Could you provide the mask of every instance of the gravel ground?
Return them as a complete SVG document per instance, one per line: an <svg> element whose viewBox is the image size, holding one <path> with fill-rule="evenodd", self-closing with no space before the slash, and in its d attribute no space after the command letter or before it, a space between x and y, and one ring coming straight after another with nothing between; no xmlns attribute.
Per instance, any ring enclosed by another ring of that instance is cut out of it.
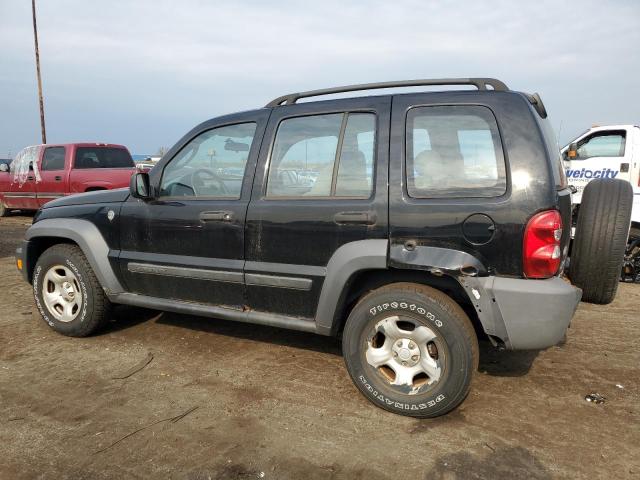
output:
<svg viewBox="0 0 640 480"><path fill-rule="evenodd" d="M640 478L640 352L639 285L621 284L616 301L610 306L580 305L565 345L540 352L497 352L483 343L480 366L471 393L462 406L447 416L431 420L415 420L387 413L369 404L353 386L344 367L337 340L309 334L209 319L120 308L106 331L92 338L74 339L55 334L38 316L29 286L19 276L11 256L31 217L16 215L0 220L0 479L129 478L230 479L271 478L275 479L498 478ZM587 403L583 397L593 391L607 396L604 404ZM123 379L151 357L146 367Z"/></svg>

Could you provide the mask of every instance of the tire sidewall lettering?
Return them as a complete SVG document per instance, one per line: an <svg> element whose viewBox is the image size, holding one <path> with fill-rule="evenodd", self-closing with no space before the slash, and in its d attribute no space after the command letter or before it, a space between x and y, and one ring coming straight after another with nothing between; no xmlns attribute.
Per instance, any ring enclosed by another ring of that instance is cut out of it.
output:
<svg viewBox="0 0 640 480"><path fill-rule="evenodd" d="M399 301L394 301L390 302L387 302L376 305L369 308L369 312L372 317L384 311L390 310L405 310L425 318L429 322L439 328L443 327L443 322L433 313L426 308L419 306L414 303L410 303Z"/></svg>
<svg viewBox="0 0 640 480"><path fill-rule="evenodd" d="M384 396L384 394L380 393L363 374L359 374L359 380L365 388L377 402L387 406L402 410L422 410L434 407L439 403L446 399L446 396L442 393L439 394L433 399L416 403L399 402Z"/></svg>

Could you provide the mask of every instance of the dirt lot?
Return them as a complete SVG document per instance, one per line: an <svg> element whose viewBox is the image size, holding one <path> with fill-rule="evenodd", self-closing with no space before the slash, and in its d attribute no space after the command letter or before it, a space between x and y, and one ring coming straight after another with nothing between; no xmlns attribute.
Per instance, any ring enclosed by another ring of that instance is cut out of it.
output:
<svg viewBox="0 0 640 480"><path fill-rule="evenodd" d="M243 479L417 478L432 479L485 478L640 478L640 319L638 313L640 286L623 284L612 306L580 305L565 345L536 354L528 352L497 352L483 344L480 368L471 393L462 406L448 416L433 420L417 420L400 417L373 407L357 391L346 374L337 340L302 333L172 314L158 314L122 308L106 332L88 339L70 339L52 332L35 311L30 289L17 274L11 255L31 218L17 215L0 220L0 478L128 478ZM584 395L596 391L608 397L605 404L586 403ZM150 355L154 357L146 367L125 379L119 380Z"/></svg>

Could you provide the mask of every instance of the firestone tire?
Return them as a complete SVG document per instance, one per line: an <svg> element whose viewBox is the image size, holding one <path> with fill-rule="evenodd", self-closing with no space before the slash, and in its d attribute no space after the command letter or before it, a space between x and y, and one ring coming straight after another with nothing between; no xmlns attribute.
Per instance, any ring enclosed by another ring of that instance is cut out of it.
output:
<svg viewBox="0 0 640 480"><path fill-rule="evenodd" d="M86 258L78 246L69 244L58 244L49 248L41 255L36 264L33 276L33 288L36 305L43 319L53 330L64 335L74 337L85 337L99 330L107 321L111 305Z"/></svg>
<svg viewBox="0 0 640 480"><path fill-rule="evenodd" d="M617 290L629 232L633 197L633 190L629 182L618 179L596 179L587 184L584 190L578 216L569 272L572 283L583 290L582 300L590 303L607 304L614 300Z"/></svg>
<svg viewBox="0 0 640 480"><path fill-rule="evenodd" d="M424 285L409 283L394 283L378 289L364 296L351 311L346 323L342 339L342 350L348 372L360 392L376 406L401 415L424 418L440 416L456 408L467 397L473 376L477 369L479 357L477 337L471 322L460 306L444 293Z"/></svg>

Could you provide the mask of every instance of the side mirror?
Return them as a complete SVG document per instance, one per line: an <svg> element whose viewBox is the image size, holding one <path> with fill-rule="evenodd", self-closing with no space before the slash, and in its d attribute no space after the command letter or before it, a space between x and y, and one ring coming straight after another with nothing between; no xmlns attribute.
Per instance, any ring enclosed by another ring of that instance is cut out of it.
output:
<svg viewBox="0 0 640 480"><path fill-rule="evenodd" d="M567 159L572 160L577 158L577 144L575 143L571 143L566 153L567 153Z"/></svg>
<svg viewBox="0 0 640 480"><path fill-rule="evenodd" d="M0 163L0 172L9 172L9 166L5 163Z"/></svg>
<svg viewBox="0 0 640 480"><path fill-rule="evenodd" d="M135 198L143 199L143 200L151 198L149 183L149 176L147 173L140 172L132 174L130 181L130 194Z"/></svg>

